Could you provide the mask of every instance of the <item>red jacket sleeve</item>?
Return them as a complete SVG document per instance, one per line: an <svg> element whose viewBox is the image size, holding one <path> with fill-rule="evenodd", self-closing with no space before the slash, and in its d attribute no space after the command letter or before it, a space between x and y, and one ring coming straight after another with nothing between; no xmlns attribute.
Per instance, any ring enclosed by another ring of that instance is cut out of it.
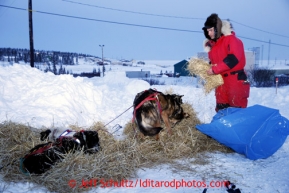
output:
<svg viewBox="0 0 289 193"><path fill-rule="evenodd" d="M231 36L226 36L221 43L221 45L218 45L220 50L222 51L218 53L221 55L220 60L216 62L216 65L212 66L212 70L213 70L215 74L222 74L223 72L243 69L245 65L245 60L244 47L242 41L238 39L235 35L229 35Z"/></svg>

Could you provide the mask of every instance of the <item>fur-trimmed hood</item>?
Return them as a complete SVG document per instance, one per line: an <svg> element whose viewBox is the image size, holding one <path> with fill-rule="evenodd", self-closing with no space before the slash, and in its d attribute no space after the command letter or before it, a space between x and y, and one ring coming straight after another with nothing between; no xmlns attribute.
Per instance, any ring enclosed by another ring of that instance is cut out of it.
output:
<svg viewBox="0 0 289 193"><path fill-rule="evenodd" d="M207 16L206 22L205 20L204 27L202 29L206 38L208 39L212 39L211 38L208 34L208 31L207 30L211 28L214 28L215 36L212 40L216 40L217 39L221 36L221 32L222 22L220 18L219 19L218 14L214 13L212 13L208 18Z"/></svg>
<svg viewBox="0 0 289 193"><path fill-rule="evenodd" d="M228 20L222 20L221 31L221 35L225 36L232 35L233 31L234 31L231 24ZM209 52L210 51L212 46L212 41L214 40L208 39L208 38L207 36L203 43L204 50L205 52Z"/></svg>

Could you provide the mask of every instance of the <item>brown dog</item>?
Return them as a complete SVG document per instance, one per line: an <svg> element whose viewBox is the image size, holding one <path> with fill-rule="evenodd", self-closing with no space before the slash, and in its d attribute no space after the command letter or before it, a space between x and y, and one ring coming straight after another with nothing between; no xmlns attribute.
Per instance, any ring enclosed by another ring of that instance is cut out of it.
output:
<svg viewBox="0 0 289 193"><path fill-rule="evenodd" d="M146 136L153 136L157 135L157 140L159 137L159 132L163 129L161 126L162 121L163 121L169 133L171 134L171 127L183 119L188 117L189 115L183 112L183 110L181 106L182 102L182 95L171 94L164 94L153 89L149 89L141 92L137 94L135 98L133 103L134 109L134 116L133 120L135 121L137 125L139 130Z"/></svg>

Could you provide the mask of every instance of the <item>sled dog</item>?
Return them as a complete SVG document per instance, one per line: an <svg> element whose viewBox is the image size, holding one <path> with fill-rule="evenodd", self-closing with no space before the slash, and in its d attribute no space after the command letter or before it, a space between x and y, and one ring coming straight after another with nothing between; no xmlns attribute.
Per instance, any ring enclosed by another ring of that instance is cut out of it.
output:
<svg viewBox="0 0 289 193"><path fill-rule="evenodd" d="M136 95L133 103L134 111L134 115L133 119L141 133L147 136L157 136L157 140L159 138L158 133L163 129L161 125L163 121L167 130L171 135L171 127L172 127L183 119L188 117L189 115L183 111L182 104L182 95L170 94L164 94L161 92L151 89L140 92Z"/></svg>
<svg viewBox="0 0 289 193"><path fill-rule="evenodd" d="M42 141L48 138L52 141L37 145L33 148L22 158L21 157L20 166L21 170L25 173L36 174L41 174L45 172L51 168L55 164L63 159L67 153L75 153L75 151L79 151L83 150L85 154L86 153L92 154L97 152L100 150L99 139L97 131L77 131L66 130L59 136L55 140L51 140L49 134L51 134L51 130L47 130L40 133Z"/></svg>

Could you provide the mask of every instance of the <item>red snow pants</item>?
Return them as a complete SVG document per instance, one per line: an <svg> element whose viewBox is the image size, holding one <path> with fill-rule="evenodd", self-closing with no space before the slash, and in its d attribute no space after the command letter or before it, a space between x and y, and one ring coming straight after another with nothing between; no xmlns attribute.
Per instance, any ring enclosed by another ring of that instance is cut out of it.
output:
<svg viewBox="0 0 289 193"><path fill-rule="evenodd" d="M216 109L217 113L223 106L224 108L231 107L246 108L248 103L248 99L250 91L250 86L249 82L242 80L238 80L238 74L233 74L227 73L224 75L222 75L224 82L224 84L216 88L215 93L217 106L216 104Z"/></svg>

